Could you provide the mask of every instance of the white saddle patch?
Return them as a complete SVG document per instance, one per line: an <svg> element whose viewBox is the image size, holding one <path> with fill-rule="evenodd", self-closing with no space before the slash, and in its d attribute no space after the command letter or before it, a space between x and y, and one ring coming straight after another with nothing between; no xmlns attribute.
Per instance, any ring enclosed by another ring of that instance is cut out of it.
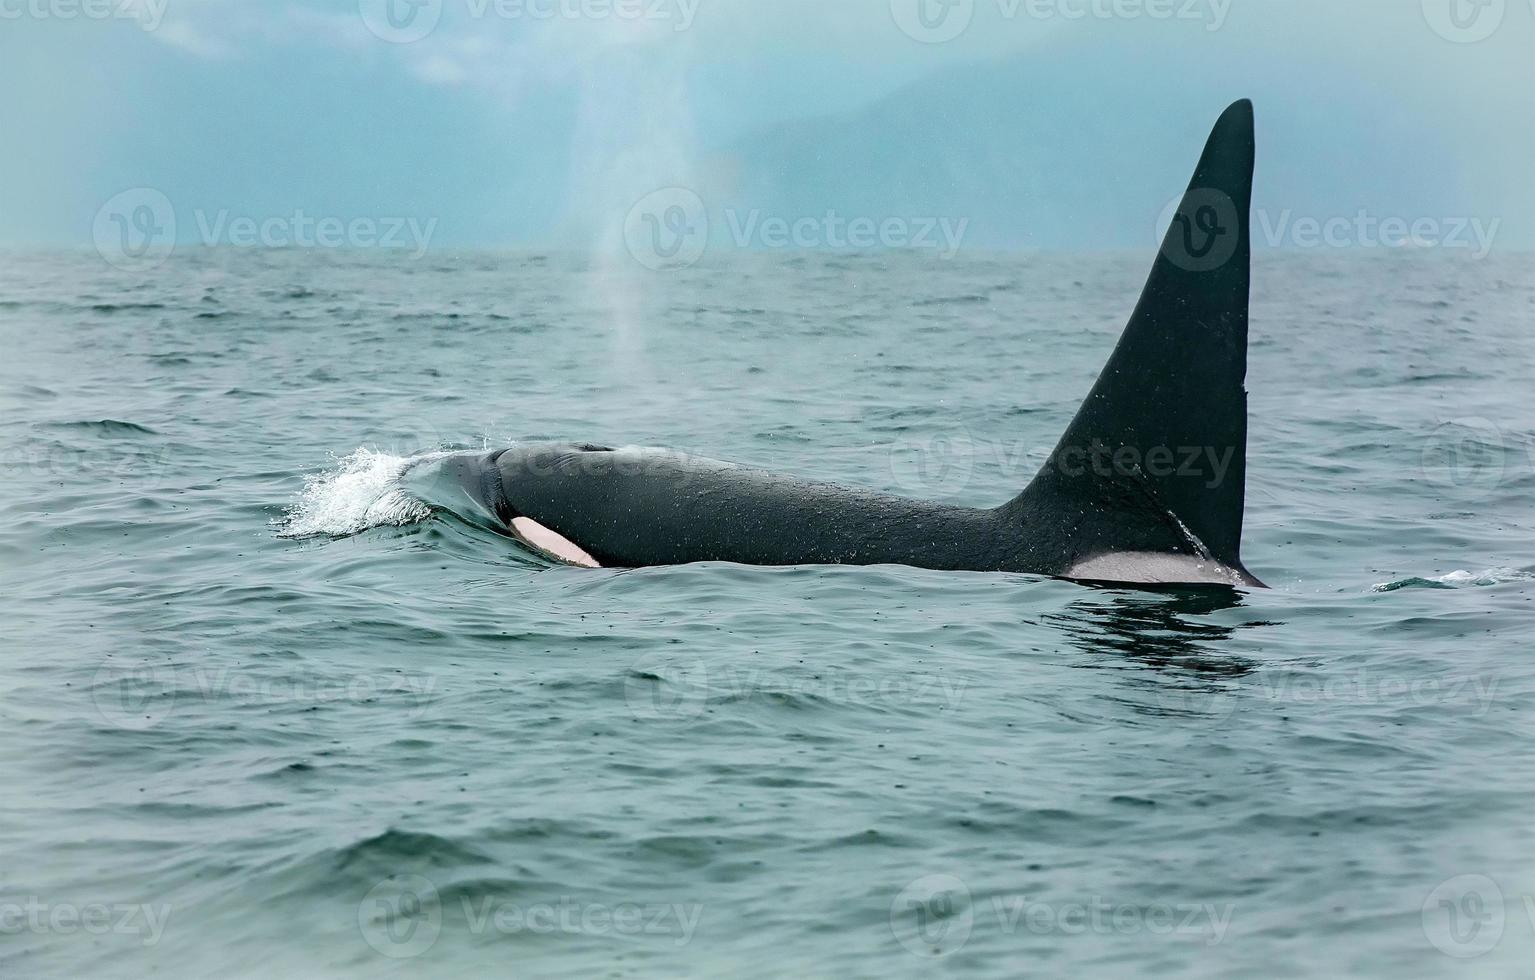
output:
<svg viewBox="0 0 1535 980"><path fill-rule="evenodd" d="M573 566L587 568L598 568L603 567L588 552L561 535L526 517L517 517L511 523L511 528L517 539L527 546L551 559Z"/></svg>
<svg viewBox="0 0 1535 980"><path fill-rule="evenodd" d="M1064 577L1079 580L1133 584L1219 584L1239 586L1245 584L1240 574L1216 560L1171 554L1136 552L1112 552L1079 563L1070 569Z"/></svg>

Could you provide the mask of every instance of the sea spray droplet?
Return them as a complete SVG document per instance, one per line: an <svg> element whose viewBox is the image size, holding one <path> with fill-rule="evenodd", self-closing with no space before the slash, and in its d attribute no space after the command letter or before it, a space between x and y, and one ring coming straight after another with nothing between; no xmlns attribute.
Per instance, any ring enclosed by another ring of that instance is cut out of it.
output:
<svg viewBox="0 0 1535 980"><path fill-rule="evenodd" d="M278 524L279 536L295 538L323 535L336 537L356 534L375 527L408 525L425 519L432 513L426 504L406 493L398 482L402 474L415 464L444 455L437 453L414 457L400 457L361 448L341 460L336 470L311 477Z"/></svg>

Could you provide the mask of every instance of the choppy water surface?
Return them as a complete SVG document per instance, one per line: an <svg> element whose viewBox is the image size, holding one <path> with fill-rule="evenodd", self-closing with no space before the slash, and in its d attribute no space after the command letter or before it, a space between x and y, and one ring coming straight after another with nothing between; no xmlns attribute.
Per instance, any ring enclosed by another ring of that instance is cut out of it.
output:
<svg viewBox="0 0 1535 980"><path fill-rule="evenodd" d="M737 256L666 276L554 257L210 252L179 256L147 277L110 272L91 256L8 255L0 282L4 655L0 663L0 973L6 976L219 975L1080 975L1526 975L1535 949L1532 705L1535 275L1526 256L1477 262L1402 255L1265 257L1258 265L1253 315L1247 563L1274 591L1225 597L1098 590L1034 577L869 568L582 570L549 566L412 491L407 462L429 451L552 438L659 444L891 491L991 506L1022 487L1089 387L1136 297L1149 257Z"/></svg>

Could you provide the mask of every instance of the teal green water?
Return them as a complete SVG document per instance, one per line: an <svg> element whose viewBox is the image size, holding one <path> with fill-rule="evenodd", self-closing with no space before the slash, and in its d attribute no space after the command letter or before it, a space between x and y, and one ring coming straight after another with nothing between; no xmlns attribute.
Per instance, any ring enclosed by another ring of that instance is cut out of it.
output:
<svg viewBox="0 0 1535 980"><path fill-rule="evenodd" d="M1024 485L1094 379L1135 299L1148 257L739 255L666 276L549 255L193 252L138 278L77 255L9 254L0 283L3 615L0 619L0 976L509 976L1526 975L1535 946L1533 697L1535 274L1527 257L1287 255L1259 259L1253 308L1247 564L1273 591L1221 597L1100 590L1034 577L870 568L583 570L548 566L413 488L406 462L434 451L550 438L662 445L899 493L991 506Z"/></svg>

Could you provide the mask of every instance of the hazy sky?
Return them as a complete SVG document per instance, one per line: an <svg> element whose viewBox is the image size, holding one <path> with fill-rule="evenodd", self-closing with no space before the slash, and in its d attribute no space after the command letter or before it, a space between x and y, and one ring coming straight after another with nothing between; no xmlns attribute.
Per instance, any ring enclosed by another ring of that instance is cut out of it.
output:
<svg viewBox="0 0 1535 980"><path fill-rule="evenodd" d="M0 0L0 244L89 244L104 226L103 206L126 189L149 188L174 207L178 240L232 243L256 225L255 240L319 234L303 222L329 219L350 244L400 224L394 244L582 246L621 239L636 201L661 188L728 188L735 224L748 209L820 219L825 208L878 221L950 207L990 242L1052 246L1126 245L1112 225L1073 238L1044 188L1145 166L1161 187L1192 160L1201 131L1231 98L1255 96L1268 169L1259 178L1273 245L1298 244L1295 219L1332 220L1338 243L1370 245L1370 221L1399 217L1430 240L1495 228L1498 247L1531 248L1535 233L1535 0L361 0ZM1007 202L1008 162L998 154L1028 155L1028 202L1011 201L1007 221L988 213L988 188ZM914 166L902 151L928 139L942 166ZM1042 122L1065 106L1084 120Z"/></svg>

